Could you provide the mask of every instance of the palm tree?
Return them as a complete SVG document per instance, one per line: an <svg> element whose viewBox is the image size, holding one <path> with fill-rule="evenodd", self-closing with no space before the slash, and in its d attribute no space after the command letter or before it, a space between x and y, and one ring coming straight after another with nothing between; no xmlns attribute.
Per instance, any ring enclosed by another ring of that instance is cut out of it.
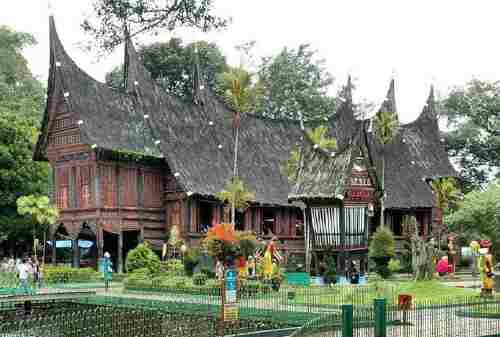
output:
<svg viewBox="0 0 500 337"><path fill-rule="evenodd" d="M381 192L380 203L381 209L380 222L381 226L384 226L384 214L385 184L385 149L388 144L392 143L398 131L399 121L396 113L387 111L379 111L375 117L374 124L375 122L375 128L376 136L378 140L382 146L382 158L381 177L380 181L381 187Z"/></svg>
<svg viewBox="0 0 500 337"><path fill-rule="evenodd" d="M239 139L240 113L244 113L251 110L256 96L256 88L252 82L252 75L241 67L233 68L219 76L219 88L223 91L223 95L226 101L235 111L233 123L235 141L234 146L233 181L235 185L238 181L238 145ZM234 195L231 204L231 223L235 225L235 212L236 196Z"/></svg>
<svg viewBox="0 0 500 337"><path fill-rule="evenodd" d="M456 179L449 177L447 178L440 178L433 181L431 183L432 188L436 197L436 207L443 213L453 205L457 203L461 198L461 193L459 189L456 184ZM438 241L440 247L441 241L441 236L442 228L440 228Z"/></svg>

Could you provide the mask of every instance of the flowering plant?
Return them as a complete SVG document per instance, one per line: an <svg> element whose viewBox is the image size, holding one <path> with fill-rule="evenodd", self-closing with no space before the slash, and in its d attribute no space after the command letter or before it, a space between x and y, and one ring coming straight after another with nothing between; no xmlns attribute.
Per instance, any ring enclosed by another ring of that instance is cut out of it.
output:
<svg viewBox="0 0 500 337"><path fill-rule="evenodd" d="M233 265L236 259L241 256L241 251L234 226L229 224L220 223L209 229L203 243L207 249L208 253L227 266Z"/></svg>

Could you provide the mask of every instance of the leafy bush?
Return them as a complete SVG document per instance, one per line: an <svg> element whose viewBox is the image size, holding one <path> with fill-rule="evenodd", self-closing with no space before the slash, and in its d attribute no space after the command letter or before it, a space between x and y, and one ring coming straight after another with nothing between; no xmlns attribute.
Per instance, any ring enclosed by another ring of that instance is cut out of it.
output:
<svg viewBox="0 0 500 337"><path fill-rule="evenodd" d="M193 277L193 284L196 285L201 286L205 285L208 279L207 275L202 273L195 273Z"/></svg>
<svg viewBox="0 0 500 337"><path fill-rule="evenodd" d="M194 270L199 263L200 261L200 256L201 254L199 249L197 248L190 248L192 249L188 249L184 255L183 261L184 265L184 270L186 275L191 277L193 275L194 271Z"/></svg>
<svg viewBox="0 0 500 337"><path fill-rule="evenodd" d="M389 269L391 273L395 273L400 271L402 268L400 261L397 259L390 259L388 265L388 269Z"/></svg>
<svg viewBox="0 0 500 337"><path fill-rule="evenodd" d="M60 267L44 266L43 273L44 281L48 283L60 283L83 282L88 282L95 281L100 279L102 275L98 272L91 268L82 268Z"/></svg>
<svg viewBox="0 0 500 337"><path fill-rule="evenodd" d="M326 269L324 275L325 283L330 284L335 283L337 274L336 273L336 260L334 256L331 255L326 258Z"/></svg>
<svg viewBox="0 0 500 337"><path fill-rule="evenodd" d="M184 266L181 260L177 259L172 259L168 260L164 263L165 271L168 275L173 276L184 276Z"/></svg>
<svg viewBox="0 0 500 337"><path fill-rule="evenodd" d="M370 243L369 250L369 256L375 261L376 265L376 271L381 277L385 278L389 278L391 275L391 271L388 267L389 259L395 256L395 242L393 234L390 229L386 226L380 226L374 234Z"/></svg>
<svg viewBox="0 0 500 337"><path fill-rule="evenodd" d="M394 236L391 230L386 226L378 227L371 240L369 248L369 257L376 258L395 257L395 241Z"/></svg>
<svg viewBox="0 0 500 337"><path fill-rule="evenodd" d="M155 274L159 273L160 269L160 260L158 256L149 248L147 244L139 244L137 247L129 251L127 255L126 262L126 268L128 272L132 272L137 269L146 268L149 270L150 274Z"/></svg>

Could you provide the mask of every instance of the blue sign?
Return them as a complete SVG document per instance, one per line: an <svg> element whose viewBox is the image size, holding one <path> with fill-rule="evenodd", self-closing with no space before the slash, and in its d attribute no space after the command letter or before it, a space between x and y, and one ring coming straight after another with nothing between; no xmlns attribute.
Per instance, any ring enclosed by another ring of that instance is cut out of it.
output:
<svg viewBox="0 0 500 337"><path fill-rule="evenodd" d="M230 269L226 271L225 280L225 285L226 303L236 303L237 301L237 274L236 270L232 269Z"/></svg>

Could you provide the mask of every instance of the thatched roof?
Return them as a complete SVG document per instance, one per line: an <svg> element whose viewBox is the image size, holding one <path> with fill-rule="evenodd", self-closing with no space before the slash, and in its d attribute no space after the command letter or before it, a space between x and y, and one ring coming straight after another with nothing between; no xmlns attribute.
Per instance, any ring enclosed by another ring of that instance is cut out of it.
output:
<svg viewBox="0 0 500 337"><path fill-rule="evenodd" d="M60 97L64 97L67 109L77 118L82 142L97 149L140 152L155 157L164 157L166 170L172 172L184 191L205 196L213 196L223 189L233 172L234 130L232 126L234 111L221 101L203 84L199 69L195 69L195 102L187 102L165 93L151 78L138 56L129 38L125 41L126 91L118 91L93 79L78 67L65 51L56 32L53 17L50 21L50 66L47 105L42 124L42 132L36 147L34 159L44 160L51 120L50 115ZM330 127L330 136L337 138L338 146L335 156L315 148L297 122L286 120L273 120L248 114L242 115L240 124L238 173L249 189L254 192L258 203L286 205L289 199L332 197L343 193L351 167L352 155L363 139L376 167L380 161L379 147L371 135L362 133L361 122L354 119L350 78L343 95L343 101L334 117L322 122ZM406 143L397 141L388 149L386 183L388 194L387 207L425 207L433 205L432 193L421 179L455 174L440 143L435 117L430 113L425 113L415 122L402 127L399 137L405 137ZM302 149L304 160L297 181L291 187L282 169L295 145Z"/></svg>
<svg viewBox="0 0 500 337"><path fill-rule="evenodd" d="M457 176L456 172L450 162L440 137L437 115L435 109L434 95L432 87L427 102L420 116L412 123L400 125L399 130L393 142L387 145L384 151L385 161L385 190L386 194L385 207L390 208L404 209L435 206L435 198L432 190L427 181L435 178ZM383 150L374 133L368 133L366 138L373 164L376 168L378 184L380 182L381 163ZM381 108L396 113L395 106L394 84L392 80L387 97Z"/></svg>

